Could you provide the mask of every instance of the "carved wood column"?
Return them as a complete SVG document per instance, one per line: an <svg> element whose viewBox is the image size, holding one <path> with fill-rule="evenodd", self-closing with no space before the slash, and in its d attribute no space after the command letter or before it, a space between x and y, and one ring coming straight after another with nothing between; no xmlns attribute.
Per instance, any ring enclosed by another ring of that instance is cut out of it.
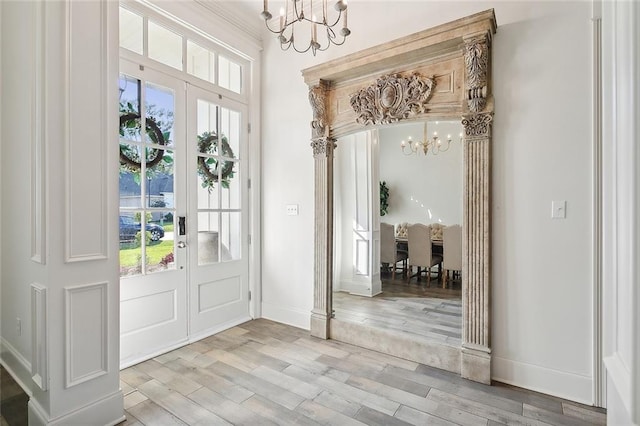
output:
<svg viewBox="0 0 640 426"><path fill-rule="evenodd" d="M333 152L336 145L334 139L328 137L328 132L326 112L326 84L322 82L309 89L309 99L313 110L314 118L311 124L312 134L311 145L313 150L314 160L315 225L314 240L314 305L311 316L310 329L313 336L325 339L329 338L329 329L332 312L333 266L333 211Z"/></svg>
<svg viewBox="0 0 640 426"><path fill-rule="evenodd" d="M463 116L462 122L465 134L464 155L463 250L463 323L461 369L461 376L472 380L490 384L491 380L490 311L490 268L491 262L490 233L491 145L492 103L488 102L489 60L489 34L465 39L464 53L466 74L467 107L472 114Z"/></svg>

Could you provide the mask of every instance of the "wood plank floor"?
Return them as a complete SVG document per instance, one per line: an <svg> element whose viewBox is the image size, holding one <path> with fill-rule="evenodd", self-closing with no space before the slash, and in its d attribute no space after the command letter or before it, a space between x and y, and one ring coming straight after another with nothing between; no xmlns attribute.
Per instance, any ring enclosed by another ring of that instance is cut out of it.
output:
<svg viewBox="0 0 640 426"><path fill-rule="evenodd" d="M27 406L29 398L4 367L0 365L0 426L26 426L28 423L28 411Z"/></svg>
<svg viewBox="0 0 640 426"><path fill-rule="evenodd" d="M335 341L326 341L310 337L307 331L262 319L247 323L121 371L121 384L125 397L126 421L122 425L210 425L223 424L246 425L419 425L604 425L606 421L604 411L548 396L500 384L489 386L467 381L456 375L419 364Z"/></svg>
<svg viewBox="0 0 640 426"><path fill-rule="evenodd" d="M343 292L335 292L333 298L333 308L338 319L412 335L417 339L441 343L457 347L461 346L462 309L460 283L455 281L448 289L442 289L440 283L434 279L427 284L426 278L419 282L413 279L409 285L400 277L393 281L389 276L383 276L382 293L374 297L358 296Z"/></svg>

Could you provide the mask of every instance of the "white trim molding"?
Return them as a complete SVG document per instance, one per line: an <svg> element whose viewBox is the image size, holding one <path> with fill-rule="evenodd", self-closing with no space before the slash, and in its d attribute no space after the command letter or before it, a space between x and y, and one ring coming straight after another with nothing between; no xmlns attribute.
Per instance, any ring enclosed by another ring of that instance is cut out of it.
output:
<svg viewBox="0 0 640 426"><path fill-rule="evenodd" d="M64 288L65 300L65 343L66 351L65 356L66 364L65 389L101 376L108 373L108 324L107 320L108 310L108 282L100 282Z"/></svg>
<svg viewBox="0 0 640 426"><path fill-rule="evenodd" d="M47 288L37 283L31 283L31 324L32 330L31 334L32 352L31 372L34 383L43 391L47 391L49 386L48 364L49 358L48 329L48 315Z"/></svg>
<svg viewBox="0 0 640 426"><path fill-rule="evenodd" d="M606 138L603 147L602 175L603 179L603 240L604 350L605 361L610 387L607 392L608 417L617 423L640 424L640 264L638 260L640 253L640 127L637 118L640 113L640 59L637 53L640 48L640 3L633 1L606 1L600 3L602 14L602 133Z"/></svg>
<svg viewBox="0 0 640 426"><path fill-rule="evenodd" d="M592 135L593 180L592 184L593 200L592 220L593 224L593 250L592 254L593 274L593 360L592 365L593 387L593 404L603 408L606 404L606 374L603 361L603 324L602 253L603 233L602 218L603 210L602 197L602 85L601 69L602 65L602 40L601 28L602 20L598 11L594 9L594 17L592 18L593 50L592 54L593 66L592 80L593 84L592 113L593 126Z"/></svg>
<svg viewBox="0 0 640 426"><path fill-rule="evenodd" d="M46 208L46 139L45 134L46 108L47 104L45 100L46 84L44 73L44 54L45 50L44 29L44 3L35 1L33 8L35 25L33 50L34 60L33 74L31 78L32 89L31 110L33 121L31 132L31 195L30 199L31 233L31 260L37 263L46 264L46 219L47 215Z"/></svg>
<svg viewBox="0 0 640 426"><path fill-rule="evenodd" d="M107 148L112 138L108 112L112 109L106 104L112 97L107 95L111 84L108 66L109 35L108 2L103 1L98 4L68 1L64 2L65 12L64 94L65 126L65 262L77 262L108 259L108 224L107 173ZM99 31L86 31L87 22L99 22ZM83 59L96 56L92 52L98 52L99 61L93 62ZM82 78L86 75L96 75L100 77L90 79ZM100 84L94 86L96 79Z"/></svg>

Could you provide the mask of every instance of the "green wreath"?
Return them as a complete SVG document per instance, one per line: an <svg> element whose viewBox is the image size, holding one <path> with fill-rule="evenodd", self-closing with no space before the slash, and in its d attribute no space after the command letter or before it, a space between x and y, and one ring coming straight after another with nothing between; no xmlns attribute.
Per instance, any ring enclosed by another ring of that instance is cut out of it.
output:
<svg viewBox="0 0 640 426"><path fill-rule="evenodd" d="M167 145L162 131L152 117L145 117L145 129L152 142L162 146ZM120 127L120 135L124 137L124 129L139 128L141 115L136 112L128 112L122 114L119 121ZM119 157L121 163L130 170L135 172L141 170L141 162L136 158L129 157L130 150L121 144ZM149 152L149 160L146 164L147 169L151 169L163 160L164 149L152 148Z"/></svg>
<svg viewBox="0 0 640 426"><path fill-rule="evenodd" d="M208 157L198 156L198 173L202 180L202 187L211 190L216 182L220 181L223 188L229 188L229 181L234 175L234 171L235 161L225 160L220 175L217 170L218 162L216 159ZM221 142L220 145L218 136L212 132L206 132L198 136L198 147L200 153L208 154L212 152L214 147L219 149L219 155L231 158L235 158L232 150L225 135L220 138Z"/></svg>

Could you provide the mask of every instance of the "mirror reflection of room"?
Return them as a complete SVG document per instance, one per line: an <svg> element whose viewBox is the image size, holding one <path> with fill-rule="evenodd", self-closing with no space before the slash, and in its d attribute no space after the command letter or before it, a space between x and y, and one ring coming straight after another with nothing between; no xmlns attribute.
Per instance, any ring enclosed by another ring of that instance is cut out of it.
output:
<svg viewBox="0 0 640 426"><path fill-rule="evenodd" d="M431 121L397 124L358 133L340 139L335 154L335 260L333 306L335 318L381 329L411 334L414 338L456 346L461 344L461 327L463 151L460 121Z"/></svg>

